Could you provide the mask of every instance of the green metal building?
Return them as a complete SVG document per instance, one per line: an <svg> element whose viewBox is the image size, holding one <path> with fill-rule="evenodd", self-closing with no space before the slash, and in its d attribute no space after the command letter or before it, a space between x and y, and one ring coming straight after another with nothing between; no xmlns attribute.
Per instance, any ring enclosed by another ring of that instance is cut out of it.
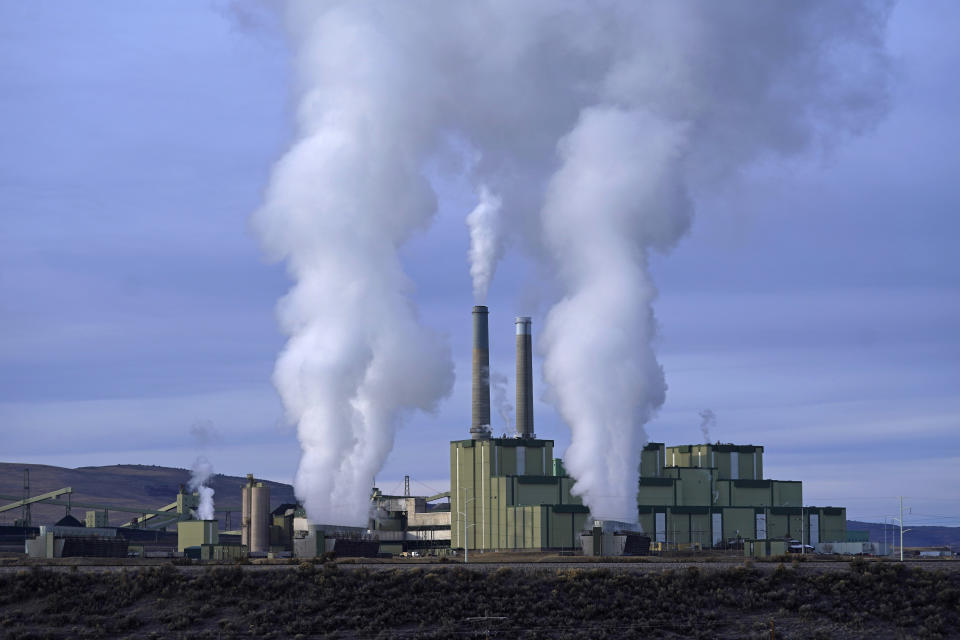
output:
<svg viewBox="0 0 960 640"><path fill-rule="evenodd" d="M663 443L649 443L642 452L637 502L640 525L653 540L671 546L699 545L703 548L724 546L735 540L795 539L814 546L822 541L841 541L846 539L846 508L804 506L801 481L763 479L763 447L754 445L704 444L666 447Z"/></svg>
<svg viewBox="0 0 960 640"><path fill-rule="evenodd" d="M579 539L588 511L579 498L569 492L575 480L566 475L561 461L553 458L554 441L537 438L534 432L531 318L518 316L514 321L516 345L516 437L491 437L490 418L490 388L488 308L476 305L473 309L472 393L471 439L450 442L451 489L450 494L451 549L484 550L573 550L579 548Z"/></svg>
<svg viewBox="0 0 960 640"><path fill-rule="evenodd" d="M190 520L188 521L181 521L177 523L178 537L178 551L183 552L186 548L191 547L205 545L217 545L219 541L218 521L214 520Z"/></svg>
<svg viewBox="0 0 960 640"><path fill-rule="evenodd" d="M453 441L450 446L451 478L451 547L456 549L483 550L570 550L579 548L579 539L588 511L579 498L569 494L575 480L564 474L562 462L552 457L554 442L550 440L517 437Z"/></svg>

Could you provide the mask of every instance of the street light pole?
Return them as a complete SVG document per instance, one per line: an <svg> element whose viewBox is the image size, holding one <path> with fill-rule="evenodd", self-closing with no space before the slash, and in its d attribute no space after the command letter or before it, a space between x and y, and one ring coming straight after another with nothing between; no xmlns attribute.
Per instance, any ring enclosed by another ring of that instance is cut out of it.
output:
<svg viewBox="0 0 960 640"><path fill-rule="evenodd" d="M899 520L900 528L900 561L903 562L903 532L904 534L903 525L903 498L904 497L900 496L899 501L899 506L900 516Z"/></svg>
<svg viewBox="0 0 960 640"><path fill-rule="evenodd" d="M458 511L457 514L463 516L464 524L463 528L464 534L464 563L468 563L468 558L469 544L468 533L470 525L468 523L468 512L467 505L471 502L475 501L475 498L468 500L464 499L463 507L464 511ZM465 493L465 497L470 490L470 487L464 487L460 489Z"/></svg>

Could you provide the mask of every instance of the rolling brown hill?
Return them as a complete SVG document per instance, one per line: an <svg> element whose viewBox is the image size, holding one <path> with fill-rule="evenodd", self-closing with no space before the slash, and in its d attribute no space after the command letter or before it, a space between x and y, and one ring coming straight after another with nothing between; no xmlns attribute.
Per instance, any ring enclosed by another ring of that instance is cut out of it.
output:
<svg viewBox="0 0 960 640"><path fill-rule="evenodd" d="M34 464L0 463L0 495L9 496L19 499L23 492L23 469L30 468L30 495L36 495L66 487L73 488L72 500L76 502L106 504L122 507L156 509L175 501L179 485L189 483L190 471L186 469L146 465L122 465L70 468ZM214 500L217 507L233 506L238 510L230 516L232 528L239 528L240 518L241 490L246 478L215 474L208 483L215 491ZM34 525L53 524L65 515L65 507L41 504L32 504L32 520ZM295 502L293 488L288 484L264 481L271 491L271 509L288 502ZM127 522L137 514L112 510L109 515L111 525L116 526ZM0 513L0 524L10 524L22 515L20 508ZM71 514L82 521L88 507L74 507ZM217 512L222 528L226 525L224 512ZM13 501L0 498L0 504L6 504Z"/></svg>

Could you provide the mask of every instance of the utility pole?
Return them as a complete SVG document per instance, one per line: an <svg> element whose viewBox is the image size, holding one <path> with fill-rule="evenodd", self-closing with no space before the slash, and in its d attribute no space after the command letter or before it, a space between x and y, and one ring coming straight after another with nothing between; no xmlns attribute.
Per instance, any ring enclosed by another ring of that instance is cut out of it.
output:
<svg viewBox="0 0 960 640"><path fill-rule="evenodd" d="M902 563L904 558L903 553L903 498L901 495L899 498L899 504L900 516L899 520L900 526L900 560Z"/></svg>

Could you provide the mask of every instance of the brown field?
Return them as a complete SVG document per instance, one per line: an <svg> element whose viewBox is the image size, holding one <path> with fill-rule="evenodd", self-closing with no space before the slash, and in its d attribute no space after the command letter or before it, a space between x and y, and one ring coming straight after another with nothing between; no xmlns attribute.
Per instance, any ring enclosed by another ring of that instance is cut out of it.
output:
<svg viewBox="0 0 960 640"><path fill-rule="evenodd" d="M696 566L645 562L586 566L516 563L516 567L493 564L326 564L207 566L104 567L90 572L64 565L55 570L39 567L9 567L0 574L0 638L205 638L238 637L293 638L768 638L857 638L957 638L960 624L960 572L932 568L951 567L957 563L903 563L856 561L849 563L709 563Z"/></svg>

